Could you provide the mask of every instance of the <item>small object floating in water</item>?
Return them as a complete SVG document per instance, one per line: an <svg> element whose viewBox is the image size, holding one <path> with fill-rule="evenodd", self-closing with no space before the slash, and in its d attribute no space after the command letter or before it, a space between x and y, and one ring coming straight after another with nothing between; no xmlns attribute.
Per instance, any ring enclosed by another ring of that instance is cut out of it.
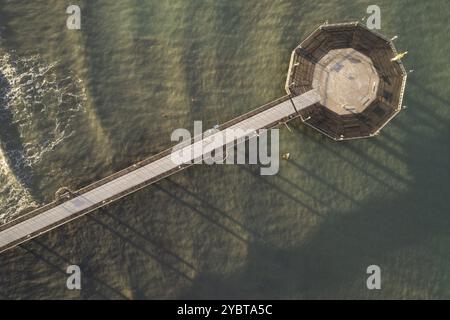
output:
<svg viewBox="0 0 450 320"><path fill-rule="evenodd" d="M393 41L397 39L398 37L396 34L394 37L389 40L392 41Z"/></svg>
<svg viewBox="0 0 450 320"><path fill-rule="evenodd" d="M285 160L289 160L290 158L290 153L283 153L282 155L282 159Z"/></svg>

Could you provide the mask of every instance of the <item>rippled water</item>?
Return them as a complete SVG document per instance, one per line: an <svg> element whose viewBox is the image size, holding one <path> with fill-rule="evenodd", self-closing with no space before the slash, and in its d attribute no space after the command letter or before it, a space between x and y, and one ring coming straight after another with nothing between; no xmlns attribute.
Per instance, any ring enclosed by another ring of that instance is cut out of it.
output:
<svg viewBox="0 0 450 320"><path fill-rule="evenodd" d="M281 127L281 150L292 154L290 161L283 161L278 176L260 177L256 166L196 166L0 256L0 297L9 298L287 298L450 298L450 219L448 211L449 181L449 128L448 31L449 6L446 0L419 3L378 1L382 11L382 32L388 36L398 35L397 48L410 51L405 61L407 69L414 69L408 80L405 103L409 107L391 122L376 139L336 143L294 121L291 132ZM4 1L0 2L0 219L5 222L37 204L51 201L59 186L78 188L170 146L170 132L177 127L192 128L194 120L204 120L204 127L223 122L282 95L291 50L322 21L336 22L362 19L369 4L365 1L207 1L185 0L163 1L78 1L82 8L82 31L69 31L65 27L67 1ZM65 290L65 268L74 262L83 270L83 289L79 292ZM365 289L366 267L372 263L381 266L383 290L375 292Z"/></svg>
<svg viewBox="0 0 450 320"><path fill-rule="evenodd" d="M11 53L5 53L0 59L0 72L2 84L0 118L3 124L0 131L1 139L2 182L4 189L1 194L4 198L2 202L7 204L0 215L0 219L7 221L15 217L28 207L35 204L35 200L30 195L33 191L33 181L39 178L34 176L33 170L40 162L45 160L46 153L51 152L73 134L75 129L71 127L73 118L78 116L83 110L86 99L82 81L69 75L63 79L59 79L54 70L57 63L48 63L44 61L37 55L24 58Z"/></svg>

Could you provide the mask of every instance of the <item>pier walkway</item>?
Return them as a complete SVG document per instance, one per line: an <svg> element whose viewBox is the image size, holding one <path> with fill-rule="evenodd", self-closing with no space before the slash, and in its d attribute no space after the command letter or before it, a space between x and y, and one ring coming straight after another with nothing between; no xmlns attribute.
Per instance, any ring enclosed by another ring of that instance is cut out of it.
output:
<svg viewBox="0 0 450 320"><path fill-rule="evenodd" d="M270 128L301 115L298 111L314 104L320 100L318 93L313 89L301 95L293 97L288 95L283 97L219 126L218 131L209 137L193 140L182 149L184 154L191 155L184 164L175 163L171 157L172 149L168 149L160 153L75 192L67 192L54 202L40 208L0 226L0 252L7 250L64 224L121 198L188 167L202 158L206 144L211 151L210 142L214 141L213 149L222 147L227 148L234 146L235 141L246 137L249 131L256 135L259 129ZM232 138L225 134L225 140L212 139L213 136L229 129L240 132L242 136L236 135Z"/></svg>

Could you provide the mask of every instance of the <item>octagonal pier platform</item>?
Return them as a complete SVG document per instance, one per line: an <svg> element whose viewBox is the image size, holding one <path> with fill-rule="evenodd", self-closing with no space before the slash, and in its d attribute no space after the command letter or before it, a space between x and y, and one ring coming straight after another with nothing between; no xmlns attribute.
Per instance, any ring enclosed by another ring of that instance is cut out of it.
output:
<svg viewBox="0 0 450 320"><path fill-rule="evenodd" d="M292 54L286 85L286 91L293 96L300 95L312 89L317 90L321 97L320 102L300 111L303 122L335 140L342 140L375 136L401 109L407 74L401 60L391 61L398 54L393 42L377 32L367 29L363 24L356 22L351 23L325 24L320 26L297 47Z"/></svg>

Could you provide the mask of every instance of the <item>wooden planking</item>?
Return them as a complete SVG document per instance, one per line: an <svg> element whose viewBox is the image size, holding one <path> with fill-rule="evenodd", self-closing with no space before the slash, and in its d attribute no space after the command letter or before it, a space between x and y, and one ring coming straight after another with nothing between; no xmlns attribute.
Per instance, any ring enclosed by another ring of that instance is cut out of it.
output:
<svg viewBox="0 0 450 320"><path fill-rule="evenodd" d="M93 188L88 188L68 200L50 207L44 211L38 209L36 214L29 215L27 219L19 219L8 224L8 228L3 228L0 232L0 252L4 251L29 240L101 207L150 184L190 166L190 164L182 165L173 162L170 153L137 167L132 170L103 183ZM250 131L257 135L257 130L274 126L280 122L298 116L297 110L301 110L319 101L319 97L315 90L311 90L303 95L294 97L290 99L284 97L271 107L261 109L256 113L249 113L238 121L230 121L228 126L216 133L198 141L194 141L181 149L191 156L185 161L198 160L197 154L203 156L202 147L207 144L213 149L230 146L234 142L246 137ZM228 130L235 130L240 129L240 134L231 137L226 134L224 140L214 138Z"/></svg>

